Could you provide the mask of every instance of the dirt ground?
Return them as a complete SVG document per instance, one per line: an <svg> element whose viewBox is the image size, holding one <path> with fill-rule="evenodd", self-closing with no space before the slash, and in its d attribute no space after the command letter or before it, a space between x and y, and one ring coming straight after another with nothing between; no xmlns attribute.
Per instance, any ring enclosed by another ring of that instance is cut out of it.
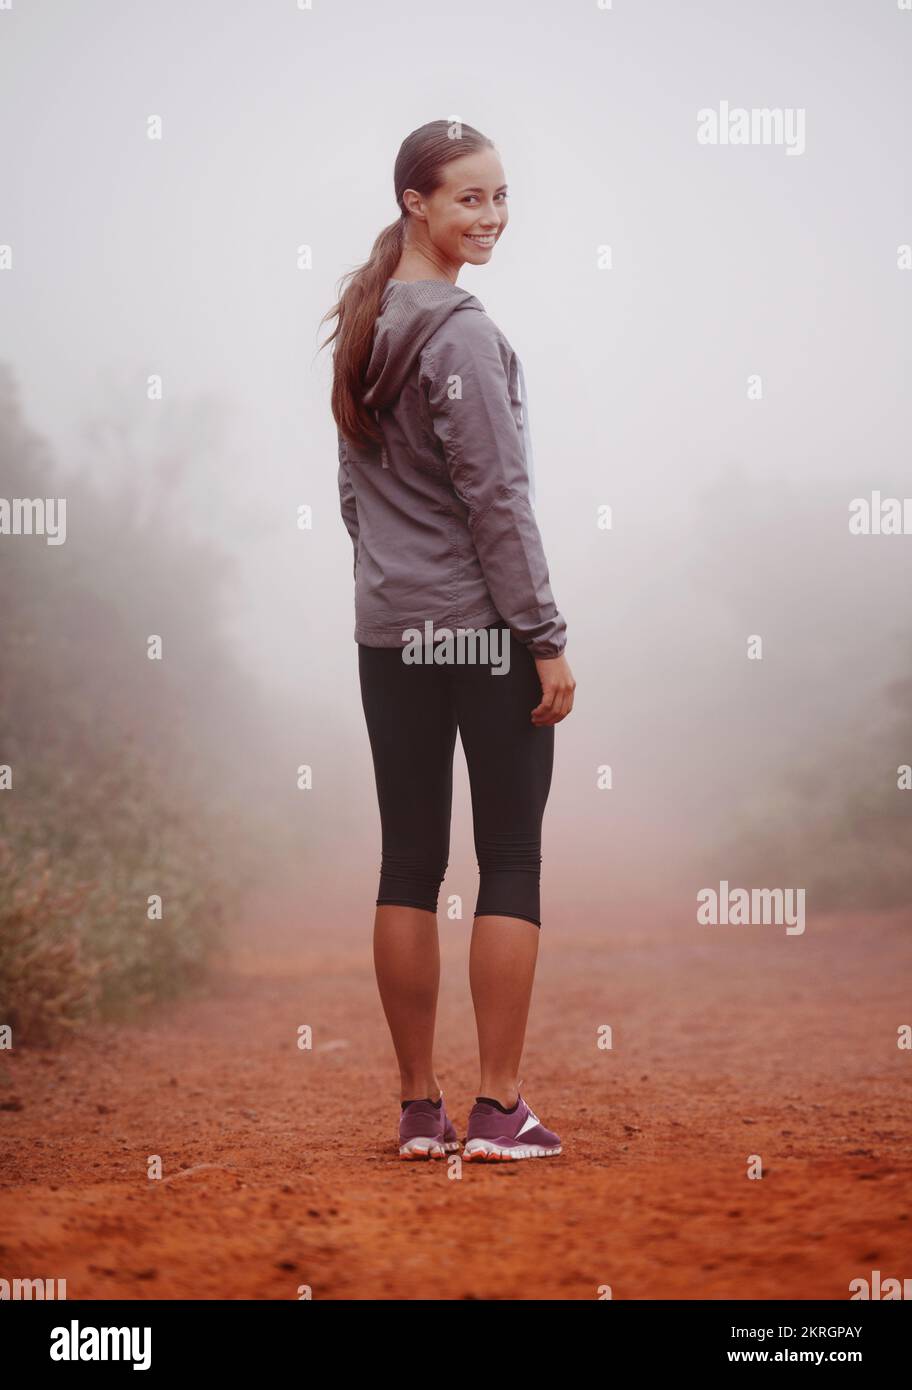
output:
<svg viewBox="0 0 912 1390"><path fill-rule="evenodd" d="M96 1027L59 1050L20 1049L0 1056L0 1278L66 1278L68 1298L296 1299L305 1284L320 1299L596 1299L609 1285L614 1299L847 1299L853 1277L912 1276L910 1052L897 1049L897 1028L911 1022L912 921L907 916L816 920L800 938L775 927L698 927L662 917L543 935L523 1068L523 1092L544 1122L562 1136L564 1153L555 1159L488 1165L400 1162L397 1155L398 1077L373 975L369 930L308 937L287 905L273 901L237 927L230 956L207 993L123 1027ZM437 1073L461 1140L478 1081L465 922L441 922L442 988L438 1020ZM312 1027L312 1049L297 1047L299 1026ZM152 1155L162 1157L162 1178L146 1176ZM748 1178L750 1156L762 1159L763 1178ZM597 1045L605 1024L614 1032L610 1050Z"/></svg>

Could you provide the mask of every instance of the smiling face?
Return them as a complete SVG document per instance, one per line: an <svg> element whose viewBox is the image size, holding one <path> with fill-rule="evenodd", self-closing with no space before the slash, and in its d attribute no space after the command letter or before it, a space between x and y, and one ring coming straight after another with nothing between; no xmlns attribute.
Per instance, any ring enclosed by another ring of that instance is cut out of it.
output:
<svg viewBox="0 0 912 1390"><path fill-rule="evenodd" d="M495 150L486 148L448 163L442 170L444 183L427 198L422 198L413 190L406 190L402 198L412 216L412 243L442 269L455 273L462 264L485 265L490 260L495 244L508 223L507 188L503 168Z"/></svg>

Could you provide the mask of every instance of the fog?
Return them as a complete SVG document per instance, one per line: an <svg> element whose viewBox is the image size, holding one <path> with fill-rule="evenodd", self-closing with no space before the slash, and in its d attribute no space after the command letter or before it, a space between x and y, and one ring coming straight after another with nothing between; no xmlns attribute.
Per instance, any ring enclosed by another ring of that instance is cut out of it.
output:
<svg viewBox="0 0 912 1390"><path fill-rule="evenodd" d="M495 140L510 188L510 224L488 266L460 273L524 361L535 452L536 507L577 686L575 711L557 728L554 782L545 822L542 904L555 926L590 913L596 928L655 900L692 922L697 888L723 880L807 888L809 922L822 909L906 907L912 895L909 806L896 769L912 761L911 535L851 535L851 499L909 495L909 247L910 12L859 3L544 4L236 4L14 3L0 14L0 247L10 247L0 282L0 360L10 375L1 496L45 484L26 464L20 426L45 442L54 494L91 499L70 509L67 545L41 549L36 538L0 536L0 551L31 545L32 563L11 573L36 593L70 544L135 631L137 653L167 612L175 704L193 731L213 730L206 777L275 851L262 870L291 889L304 925L368 933L381 851L373 772L358 690L350 543L338 511L330 350L318 351L340 276L365 260L378 231L397 216L391 173L401 139L429 119L461 118ZM805 146L697 143L698 111L731 107L803 110ZM477 880L464 761L457 748L453 846L444 893L462 893L469 911ZM154 575L178 572L188 547L199 556L161 609L149 600ZM131 567L128 528L158 539L157 561ZM105 689L116 694L127 646L112 648ZM299 766L313 768L312 789L296 789ZM99 670L104 642L82 649ZM148 378L161 377L161 399L148 399Z"/></svg>

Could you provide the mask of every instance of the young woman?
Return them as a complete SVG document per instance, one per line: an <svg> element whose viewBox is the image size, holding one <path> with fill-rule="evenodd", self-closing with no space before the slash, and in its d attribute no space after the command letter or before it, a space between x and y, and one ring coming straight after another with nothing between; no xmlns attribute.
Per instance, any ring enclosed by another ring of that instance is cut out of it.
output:
<svg viewBox="0 0 912 1390"><path fill-rule="evenodd" d="M382 832L382 859L374 928L374 958L379 989L401 1076L400 1157L439 1157L460 1147L436 1077L432 1055L439 979L437 896L448 863L454 745L458 728L470 777L475 845L480 874L470 950L470 980L480 1047L480 1086L468 1123L464 1159L516 1159L560 1154L560 1138L541 1124L520 1093L519 1071L540 934L541 825L552 776L554 728L573 708L575 682L565 656L566 624L555 604L534 512L532 460L522 366L476 296L455 286L461 266L488 264L508 221L504 172L492 142L471 127L436 120L414 131L401 145L393 175L400 218L379 234L367 263L349 274L350 283L326 318L336 316L332 409L338 429L340 510L354 545L355 605L360 687L374 766ZM453 644L461 629L475 635L474 658Z"/></svg>

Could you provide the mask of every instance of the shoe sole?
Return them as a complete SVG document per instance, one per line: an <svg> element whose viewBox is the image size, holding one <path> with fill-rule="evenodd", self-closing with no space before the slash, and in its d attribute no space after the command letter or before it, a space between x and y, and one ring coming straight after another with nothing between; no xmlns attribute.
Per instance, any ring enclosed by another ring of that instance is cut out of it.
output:
<svg viewBox="0 0 912 1390"><path fill-rule="evenodd" d="M446 1153L458 1150L459 1146L458 1141L451 1141L444 1143L431 1138L417 1137L410 1140L405 1144L400 1146L399 1153L400 1159L409 1160L419 1160L445 1157Z"/></svg>
<svg viewBox="0 0 912 1390"><path fill-rule="evenodd" d="M562 1151L561 1146L547 1147L534 1145L526 1146L519 1145L510 1147L498 1145L492 1141L478 1139L468 1141L462 1155L463 1161L506 1161L559 1155Z"/></svg>

